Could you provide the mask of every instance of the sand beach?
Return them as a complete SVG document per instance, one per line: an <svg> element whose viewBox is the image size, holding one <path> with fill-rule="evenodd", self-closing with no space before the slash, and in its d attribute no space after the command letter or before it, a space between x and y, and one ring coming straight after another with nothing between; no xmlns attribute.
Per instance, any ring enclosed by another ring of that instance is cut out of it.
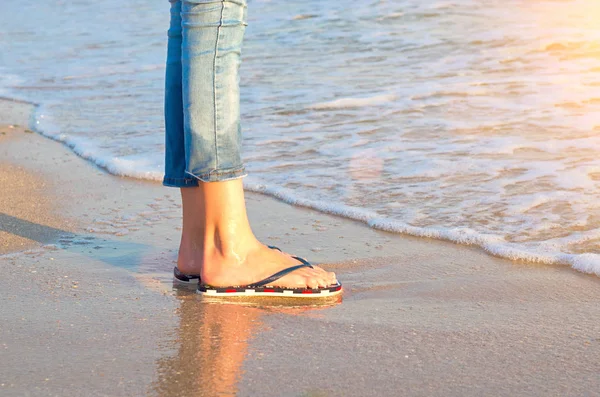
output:
<svg viewBox="0 0 600 397"><path fill-rule="evenodd" d="M4 99L0 103L0 304L0 395L5 396L439 396L600 396L600 278L562 266L539 265L496 258L477 248L377 231L357 222L290 205L257 193L247 193L249 216L258 238L335 270L346 290L341 301L326 306L239 302L226 304L204 301L192 290L173 287L171 276L177 251L180 216L178 191L153 182L113 176L76 155L62 144L30 131L31 104Z"/></svg>

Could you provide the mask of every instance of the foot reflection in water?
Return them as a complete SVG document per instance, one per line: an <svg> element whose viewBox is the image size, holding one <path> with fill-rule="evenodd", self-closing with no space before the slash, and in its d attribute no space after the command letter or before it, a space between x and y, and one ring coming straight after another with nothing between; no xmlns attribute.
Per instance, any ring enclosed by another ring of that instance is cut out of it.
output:
<svg viewBox="0 0 600 397"><path fill-rule="evenodd" d="M248 342L261 331L273 332L264 328L260 318L274 312L295 315L332 306L341 302L341 295L324 300L284 298L277 300L271 298L253 299L244 298L223 300L204 298L192 291L179 289L176 296L180 302L179 315L179 326L172 341L172 348L176 351L174 356L161 358L157 362L158 379L153 383L150 395L161 396L232 396L237 394L237 385L241 378L243 362L248 352Z"/></svg>

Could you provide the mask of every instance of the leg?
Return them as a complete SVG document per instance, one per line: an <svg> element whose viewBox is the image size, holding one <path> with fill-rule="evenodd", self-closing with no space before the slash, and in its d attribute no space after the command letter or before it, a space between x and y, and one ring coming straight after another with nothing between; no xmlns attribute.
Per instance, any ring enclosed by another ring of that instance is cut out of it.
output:
<svg viewBox="0 0 600 397"><path fill-rule="evenodd" d="M239 117L239 80L238 73L242 40L245 27L245 0L182 0L181 5L182 49L182 97L183 129L179 133L184 136L185 170L186 177L193 177L198 186L180 184L183 204L183 229L178 261L179 271L189 274L200 274L204 283L214 286L245 285L260 280L285 268L298 264L291 256L269 248L258 241L251 230L246 213L242 178L245 174L241 159L241 139ZM300 269L276 281L278 286L300 288L307 287L325 287L336 282L335 275L317 267Z"/></svg>
<svg viewBox="0 0 600 397"><path fill-rule="evenodd" d="M165 120L165 176L162 183L166 186L179 187L198 186L198 181L185 173L186 167L184 132L184 120L182 90L182 64L181 60L182 48L181 0L171 1L170 18L170 24L168 32L168 43L166 67L165 82L164 112Z"/></svg>

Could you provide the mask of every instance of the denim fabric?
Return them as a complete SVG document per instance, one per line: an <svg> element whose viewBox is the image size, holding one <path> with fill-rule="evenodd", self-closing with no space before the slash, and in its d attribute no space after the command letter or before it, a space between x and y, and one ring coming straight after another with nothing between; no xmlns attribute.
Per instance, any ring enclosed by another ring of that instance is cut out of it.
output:
<svg viewBox="0 0 600 397"><path fill-rule="evenodd" d="M239 90L239 72L241 49L246 23L246 0L171 0L171 20L169 30L165 82L165 102L164 107L166 140L164 185L176 187L198 186L198 180L209 182L229 180L246 176L241 156L242 139L240 121Z"/></svg>

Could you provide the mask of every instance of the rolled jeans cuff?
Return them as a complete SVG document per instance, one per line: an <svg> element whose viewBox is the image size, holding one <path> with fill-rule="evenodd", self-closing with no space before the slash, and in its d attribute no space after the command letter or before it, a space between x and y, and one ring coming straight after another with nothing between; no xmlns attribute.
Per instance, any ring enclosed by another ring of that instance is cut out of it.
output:
<svg viewBox="0 0 600 397"><path fill-rule="evenodd" d="M185 174L203 182L218 182L232 180L242 178L246 176L245 167L244 166L231 169L227 169L213 170L207 173L199 174L194 174L190 172L186 171Z"/></svg>
<svg viewBox="0 0 600 397"><path fill-rule="evenodd" d="M196 187L199 185L198 180L192 177L186 178L174 178L165 176L162 181L163 186L172 187L181 187L179 188L188 187Z"/></svg>

